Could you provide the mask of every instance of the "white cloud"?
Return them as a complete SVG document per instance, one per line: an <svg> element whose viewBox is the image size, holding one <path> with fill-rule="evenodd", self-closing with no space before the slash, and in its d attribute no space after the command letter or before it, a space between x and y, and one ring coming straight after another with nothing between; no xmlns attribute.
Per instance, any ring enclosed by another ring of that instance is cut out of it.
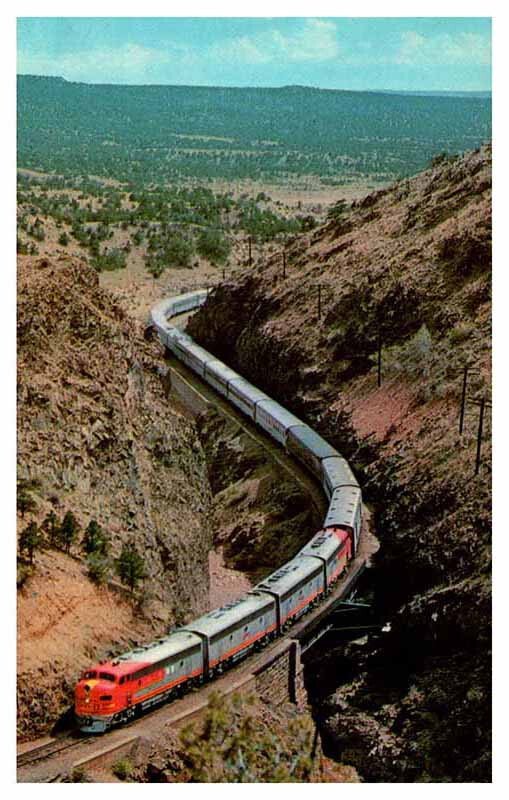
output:
<svg viewBox="0 0 509 800"><path fill-rule="evenodd" d="M489 37L471 33L445 34L429 37L424 36L414 31L408 31L402 34L400 48L395 59L395 63L407 65L449 65L454 64L477 65L489 65L491 61L491 45Z"/></svg>
<svg viewBox="0 0 509 800"><path fill-rule="evenodd" d="M130 80L139 82L145 78L150 78L151 74L162 65L169 64L175 59L181 60L181 54L171 50L160 50L148 48L132 43L127 43L118 49L99 49L88 51L76 51L65 53L57 58L23 51L18 52L18 72L26 74L40 74L61 76L68 80L94 82L112 82Z"/></svg>
<svg viewBox="0 0 509 800"><path fill-rule="evenodd" d="M254 36L243 36L224 41L211 47L206 54L211 58L226 62L244 64L290 63L310 61L320 62L338 58L340 54L336 25L332 22L318 19L308 19L295 33L285 34L276 29L264 32Z"/></svg>
<svg viewBox="0 0 509 800"><path fill-rule="evenodd" d="M214 65L259 65L272 63L321 62L337 58L340 52L336 26L333 22L319 19L305 19L294 33L284 34L275 28L253 36L247 35L229 39L201 50L173 41L163 48L149 48L133 43L128 43L116 48L85 51L69 51L56 58L22 49L18 54L18 73L30 74L57 75L71 81L125 83L139 83L160 80L162 74L174 75L191 66L207 69Z"/></svg>

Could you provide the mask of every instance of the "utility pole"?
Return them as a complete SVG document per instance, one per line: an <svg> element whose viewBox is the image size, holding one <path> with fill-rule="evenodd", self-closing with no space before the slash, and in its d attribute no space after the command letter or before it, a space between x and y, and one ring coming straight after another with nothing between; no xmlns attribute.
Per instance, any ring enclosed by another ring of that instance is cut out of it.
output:
<svg viewBox="0 0 509 800"><path fill-rule="evenodd" d="M287 278L286 277L286 251L284 248L282 252L283 258L283 279Z"/></svg>
<svg viewBox="0 0 509 800"><path fill-rule="evenodd" d="M248 240L248 263L250 267L252 264L252 239L251 235L249 235Z"/></svg>
<svg viewBox="0 0 509 800"><path fill-rule="evenodd" d="M382 384L382 341L381 332L379 328L378 333L378 346L377 369L377 385L379 389Z"/></svg>
<svg viewBox="0 0 509 800"><path fill-rule="evenodd" d="M479 423L478 427L477 444L476 457L475 474L476 476L479 472L481 460L481 452L482 438L484 418L485 406L485 398L482 398L480 404Z"/></svg>
<svg viewBox="0 0 509 800"><path fill-rule="evenodd" d="M331 287L326 284L318 283L313 285L318 289L317 300L317 316L319 321L321 319L322 309L322 290L327 291L327 290L332 293ZM325 300L325 293L324 298Z"/></svg>
<svg viewBox="0 0 509 800"><path fill-rule="evenodd" d="M487 401L485 397L480 400L473 398L468 398L469 402L479 406L479 416L476 451L476 458L474 475L476 476L479 474L481 463L481 456L482 440L484 424L485 411L487 407L491 407L491 402Z"/></svg>
<svg viewBox="0 0 509 800"><path fill-rule="evenodd" d="M467 383L469 367L465 365L463 372L462 394L461 403L460 417L459 428L459 434L462 435L463 431L466 400L466 395Z"/></svg>
<svg viewBox="0 0 509 800"><path fill-rule="evenodd" d="M467 397L468 375L476 365L471 363L466 363L461 370L454 373L456 375L462 375L462 386L459 421L459 434L462 435L464 430L466 408L467 400L471 400ZM476 402L475 400L471 402Z"/></svg>

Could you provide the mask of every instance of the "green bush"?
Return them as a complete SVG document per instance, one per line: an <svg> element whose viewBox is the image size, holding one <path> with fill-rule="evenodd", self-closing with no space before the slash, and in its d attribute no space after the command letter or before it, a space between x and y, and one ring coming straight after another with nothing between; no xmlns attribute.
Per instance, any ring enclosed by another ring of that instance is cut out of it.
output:
<svg viewBox="0 0 509 800"><path fill-rule="evenodd" d="M114 249L102 254L95 255L91 262L93 267L99 272L106 271L113 271L118 269L122 269L126 267L126 255L124 251L119 249ZM98 245L96 244L92 246L94 252L98 251Z"/></svg>
<svg viewBox="0 0 509 800"><path fill-rule="evenodd" d="M206 229L200 233L197 243L197 250L200 255L205 258L213 264L224 264L228 258L231 248L230 242L226 238L220 230L210 229Z"/></svg>
<svg viewBox="0 0 509 800"><path fill-rule="evenodd" d="M128 780L131 776L133 772L133 764L126 758L122 758L124 759L119 759L116 763L112 765L112 770L113 774L121 780Z"/></svg>
<svg viewBox="0 0 509 800"><path fill-rule="evenodd" d="M99 585L104 585L110 579L111 569L108 559L99 553L90 553L87 557L87 577L93 582Z"/></svg>

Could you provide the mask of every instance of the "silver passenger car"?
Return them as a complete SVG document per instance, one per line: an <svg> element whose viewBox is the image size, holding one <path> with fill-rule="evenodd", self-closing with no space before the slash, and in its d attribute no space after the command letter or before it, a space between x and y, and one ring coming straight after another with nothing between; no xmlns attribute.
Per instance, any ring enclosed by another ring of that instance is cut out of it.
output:
<svg viewBox="0 0 509 800"><path fill-rule="evenodd" d="M263 639L276 630L276 605L273 597L255 589L237 600L211 612L190 623L185 629L200 636L204 640L205 650L205 674L208 675L220 665L226 662L232 662L244 656L258 641Z"/></svg>
<svg viewBox="0 0 509 800"><path fill-rule="evenodd" d="M296 417L275 401L270 399L266 399L257 403L256 408L255 420L257 424L265 430L274 438L283 445L285 444L289 428L293 426L300 426L304 424Z"/></svg>
<svg viewBox="0 0 509 800"><path fill-rule="evenodd" d="M194 343L190 336L185 338L181 336L175 338L172 344L172 350L178 358L182 360L185 364L202 377L204 376L206 364L215 358L210 353L200 346Z"/></svg>
<svg viewBox="0 0 509 800"><path fill-rule="evenodd" d="M170 316L171 300L166 299L161 301L155 306L151 310L149 317L149 322L155 329L161 341L166 346L168 334L171 329L171 325L168 321L168 317Z"/></svg>
<svg viewBox="0 0 509 800"><path fill-rule="evenodd" d="M206 301L208 294L207 290L198 290L196 291L187 293L171 298L171 307L168 312L168 316L172 317L198 307Z"/></svg>
<svg viewBox="0 0 509 800"><path fill-rule="evenodd" d="M333 491L340 486L354 486L358 487L358 483L348 462L336 452L336 456L323 459L322 463L323 479L323 486L329 500L331 499Z"/></svg>
<svg viewBox="0 0 509 800"><path fill-rule="evenodd" d="M362 496L360 488L356 487L340 487L334 491L324 523L324 528L335 527L339 527L351 531L354 537L354 555L356 554L361 530L362 518Z"/></svg>
<svg viewBox="0 0 509 800"><path fill-rule="evenodd" d="M311 602L326 590L323 564L317 559L298 555L294 559L283 566L259 583L255 588L271 594L277 599L278 627L279 629L292 618L296 618L305 612Z"/></svg>
<svg viewBox="0 0 509 800"><path fill-rule="evenodd" d="M319 480L322 480L322 468L321 463L323 459L338 456L338 452L320 436L307 425L302 424L289 429L286 445L289 451L305 464L306 464Z"/></svg>
<svg viewBox="0 0 509 800"><path fill-rule="evenodd" d="M267 395L243 378L239 377L237 379L230 381L228 389L228 399L244 413L254 420L256 404L262 400L270 400Z"/></svg>
<svg viewBox="0 0 509 800"><path fill-rule="evenodd" d="M238 374L229 367L219 360L215 359L207 363L204 376L205 380L222 395L227 396L229 382L239 378Z"/></svg>

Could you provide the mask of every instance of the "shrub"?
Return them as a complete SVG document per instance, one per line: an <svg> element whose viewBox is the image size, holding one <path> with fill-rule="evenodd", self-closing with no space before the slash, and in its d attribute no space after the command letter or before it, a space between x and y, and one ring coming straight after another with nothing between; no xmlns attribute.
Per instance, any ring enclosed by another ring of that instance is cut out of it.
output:
<svg viewBox="0 0 509 800"><path fill-rule="evenodd" d="M459 156L455 154L449 154L444 151L432 157L429 162L429 167L433 168L444 164L453 162L459 158Z"/></svg>
<svg viewBox="0 0 509 800"><path fill-rule="evenodd" d="M220 230L206 229L199 234L197 245L197 249L199 254L214 264L221 264L225 263L230 253L231 245L224 235Z"/></svg>
<svg viewBox="0 0 509 800"><path fill-rule="evenodd" d="M71 773L70 778L70 782L76 783L85 782L85 783L89 782L93 782L91 778L88 775L83 767L77 766L79 767L74 767Z"/></svg>
<svg viewBox="0 0 509 800"><path fill-rule="evenodd" d="M17 561L17 567L16 584L18 589L23 587L28 578L33 574L34 570L33 566L21 561Z"/></svg>
<svg viewBox="0 0 509 800"><path fill-rule="evenodd" d="M93 582L99 585L106 584L110 576L110 564L108 560L99 553L90 553L87 558L87 577Z"/></svg>
<svg viewBox="0 0 509 800"><path fill-rule="evenodd" d="M124 251L117 248L103 254L98 254L98 245L96 242L91 248L94 252L94 258L92 258L92 265L97 272L108 271L113 271L118 269L122 269L126 267L126 255Z"/></svg>
<svg viewBox="0 0 509 800"><path fill-rule="evenodd" d="M112 765L112 770L113 774L121 780L128 780L131 776L133 772L133 764L126 758L122 758L124 759L119 759L116 763Z"/></svg>
<svg viewBox="0 0 509 800"><path fill-rule="evenodd" d="M449 336L451 344L454 345L458 344L467 340L470 338L474 330L473 324L468 322L460 322L456 327L451 330Z"/></svg>
<svg viewBox="0 0 509 800"><path fill-rule="evenodd" d="M181 267L187 267L194 252L194 248L192 242L187 239L182 235L177 233L172 236L165 244L164 249L164 256L169 264Z"/></svg>

